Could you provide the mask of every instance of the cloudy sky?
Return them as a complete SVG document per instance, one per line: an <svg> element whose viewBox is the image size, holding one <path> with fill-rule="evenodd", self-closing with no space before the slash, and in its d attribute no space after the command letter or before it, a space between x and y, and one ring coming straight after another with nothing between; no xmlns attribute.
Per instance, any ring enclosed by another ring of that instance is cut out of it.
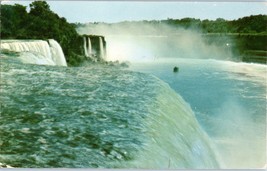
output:
<svg viewBox="0 0 267 171"><path fill-rule="evenodd" d="M186 17L192 17L202 19L210 19L223 18L229 20L236 19L245 16L260 14L267 14L267 5L266 1L248 2L216 2L200 1L196 2L162 1L114 1L47 1L51 9L62 17L64 17L70 22L79 22L83 23L90 22L108 22L110 23L128 20L155 20L171 18L179 19ZM1 3L4 4L11 4L18 3L27 6L33 1L12 1L8 0Z"/></svg>

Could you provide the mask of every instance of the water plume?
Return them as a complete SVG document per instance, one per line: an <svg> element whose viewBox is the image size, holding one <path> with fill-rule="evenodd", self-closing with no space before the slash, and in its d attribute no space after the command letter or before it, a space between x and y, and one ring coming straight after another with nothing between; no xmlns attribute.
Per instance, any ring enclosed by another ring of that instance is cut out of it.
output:
<svg viewBox="0 0 267 171"><path fill-rule="evenodd" d="M97 34L105 36L107 43L107 60L125 60L134 61L155 60L159 58L189 58L212 59L229 60L233 59L232 50L233 42L230 38L224 37L217 37L218 41L206 35L201 33L201 30L197 30L196 28L188 29L173 27L162 23L154 24L143 22L126 22L124 23L110 24L100 23L96 24L90 23L82 27L77 28L77 31L81 34Z"/></svg>

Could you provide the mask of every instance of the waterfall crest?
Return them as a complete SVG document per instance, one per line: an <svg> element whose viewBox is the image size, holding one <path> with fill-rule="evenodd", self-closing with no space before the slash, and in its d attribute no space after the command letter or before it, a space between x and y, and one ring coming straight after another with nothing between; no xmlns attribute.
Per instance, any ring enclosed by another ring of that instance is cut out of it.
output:
<svg viewBox="0 0 267 171"><path fill-rule="evenodd" d="M1 43L1 50L5 50L15 52L19 52L19 58L23 61L21 62L47 65L52 65L67 66L67 65L64 54L60 45L54 40L49 38L48 42L44 40L2 40Z"/></svg>
<svg viewBox="0 0 267 171"><path fill-rule="evenodd" d="M156 78L155 83L158 84L154 87L158 93L151 104L148 107L150 113L149 117L146 118L145 123L147 129L145 137L149 137L145 144L147 144L137 154L137 156L134 161L130 161L130 168L138 166L139 168L146 169L173 169L196 168L200 169L209 168L218 168L222 165L219 160L217 152L209 138L199 125L194 113L188 103L186 103L182 97L169 87L169 85L160 80Z"/></svg>
<svg viewBox="0 0 267 171"><path fill-rule="evenodd" d="M5 99L2 109L1 119L3 122L0 128L2 139L10 141L1 150L2 155L0 159L1 162L19 167L30 168L42 167L47 168L57 167L72 168L109 168L162 169L188 169L221 168L208 138L199 125L189 105L164 82L151 75L120 69L112 66L94 65L86 67L71 67L62 71L62 67L41 67L33 65L23 65L4 59L1 66L1 81L4 87L0 94L1 99ZM62 82L62 78L68 78L66 82ZM11 159L9 153L14 151ZM39 158L33 158L29 159L29 155ZM29 83L34 84L29 87ZM75 104L75 110L72 109Z"/></svg>

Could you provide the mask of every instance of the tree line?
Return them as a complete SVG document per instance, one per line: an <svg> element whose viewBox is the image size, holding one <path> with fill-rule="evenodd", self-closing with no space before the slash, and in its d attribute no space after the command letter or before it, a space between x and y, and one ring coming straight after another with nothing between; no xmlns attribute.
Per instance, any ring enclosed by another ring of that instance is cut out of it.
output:
<svg viewBox="0 0 267 171"><path fill-rule="evenodd" d="M83 38L79 36L75 28L75 25L68 23L64 17L59 17L55 12L51 11L49 5L44 1L35 1L30 4L30 9L28 13L25 6L19 4L11 5L1 5L1 39L54 39L59 42L64 52L67 61L69 65L77 65L84 60L82 49Z"/></svg>
<svg viewBox="0 0 267 171"><path fill-rule="evenodd" d="M251 33L266 34L267 32L267 15L252 15L246 17L240 18L236 20L226 20L222 18L219 18L215 20L206 20L208 19L203 20L191 18L177 19L171 19L163 20L162 22L170 25L183 27L184 29L193 28L200 29L202 33Z"/></svg>
<svg viewBox="0 0 267 171"><path fill-rule="evenodd" d="M173 28L178 28L189 29L197 31L204 34L207 33L236 33L243 34L241 33L248 34L267 34L267 15L252 15L248 16L234 20L226 20L222 18L218 18L215 20L209 20L207 19L203 20L192 18L175 19L169 18L165 20L153 20L131 21L125 21L111 24L101 23L96 22L87 24L80 23L76 23L76 27L85 27L91 24L91 26L100 24L103 25L111 25L117 27L123 27L128 26L129 28L133 27L137 28L143 24L149 25L155 28L161 28L165 25L170 26ZM142 27L140 27L142 33L143 32Z"/></svg>

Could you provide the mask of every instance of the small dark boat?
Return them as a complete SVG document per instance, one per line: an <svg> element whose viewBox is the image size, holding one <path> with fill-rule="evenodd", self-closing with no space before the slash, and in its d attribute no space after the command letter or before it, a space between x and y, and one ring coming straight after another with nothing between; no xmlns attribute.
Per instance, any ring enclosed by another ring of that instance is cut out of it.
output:
<svg viewBox="0 0 267 171"><path fill-rule="evenodd" d="M179 69L176 65L173 69L173 72L178 72L179 70Z"/></svg>

